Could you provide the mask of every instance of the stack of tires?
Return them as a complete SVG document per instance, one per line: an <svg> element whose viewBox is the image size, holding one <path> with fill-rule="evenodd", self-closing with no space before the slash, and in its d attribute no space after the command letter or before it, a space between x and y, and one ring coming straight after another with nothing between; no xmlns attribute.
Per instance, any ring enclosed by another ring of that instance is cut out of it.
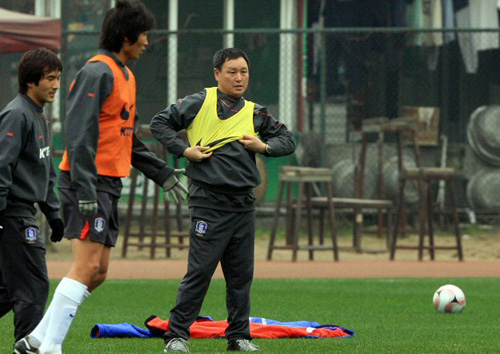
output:
<svg viewBox="0 0 500 354"><path fill-rule="evenodd" d="M500 105L479 106L472 114L467 129L467 137L469 145L475 156L481 161L480 168L477 168L470 177L467 187L467 201L471 208L478 212L496 212L500 211Z"/></svg>
<svg viewBox="0 0 500 354"><path fill-rule="evenodd" d="M343 159L334 164L332 168L332 179L334 187L334 196L344 198L354 198L357 194L355 189L356 169L356 164L351 157L347 159ZM398 197L398 188L399 174L397 161L398 161L395 149L389 147L384 149L384 153L382 171L382 181L385 192L385 198L396 202ZM367 152L363 192L363 199L379 199L378 183L379 179L378 174L378 155L376 149L369 149ZM418 186L416 182L408 182L405 187L404 194L405 203L409 206L413 206L417 204L420 199L418 191ZM411 154L404 150L403 153L403 162L404 166L409 167L415 166L415 161Z"/></svg>

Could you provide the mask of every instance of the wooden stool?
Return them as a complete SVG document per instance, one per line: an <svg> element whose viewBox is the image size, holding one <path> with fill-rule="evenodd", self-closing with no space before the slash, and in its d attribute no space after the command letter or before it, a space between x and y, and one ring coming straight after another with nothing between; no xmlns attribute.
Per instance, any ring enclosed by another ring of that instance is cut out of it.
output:
<svg viewBox="0 0 500 354"><path fill-rule="evenodd" d="M183 231L181 205L177 204L175 208L175 216L177 227L173 230L168 201L164 201L163 211L164 213L164 226L162 231L158 230L158 225L160 198L160 193L164 193L156 183L154 187L153 208L151 219L146 219L146 214L148 206L148 185L153 182L145 177L142 193L142 199L140 207L139 227L139 231L134 232L131 230L136 193L138 174L137 169L132 169L131 174L131 183L126 214L126 220L123 240L122 257L126 259L128 246L137 246L140 251L143 247L150 248L150 258L154 260L155 256L156 248L165 248L167 258L171 256L171 248L177 248L181 250L189 247L184 242L184 238L189 237L189 231ZM166 149L159 143L155 140L153 144L146 144L148 148L164 161L168 161L168 154ZM139 125L137 134L139 138L153 138L148 124ZM174 168L179 168L179 159L174 159ZM157 237L165 237L164 243L157 243ZM151 235L151 241L145 244L144 239ZM172 243L171 238L178 237L178 243ZM139 237L137 241L133 242L130 238L135 236ZM147 230L150 225L151 228Z"/></svg>
<svg viewBox="0 0 500 354"><path fill-rule="evenodd" d="M332 200L332 188L331 173L330 169L324 168L319 168L282 166L280 172L280 187L277 201L274 216L268 252L267 259L271 261L273 250L292 250L292 261L296 262L298 250L309 250L309 261L314 259L313 251L318 250L333 250L334 260L338 262L338 252L337 237L335 229L335 223L334 208ZM314 245L313 239L312 222L312 195L313 183L324 183L328 202L329 218L332 242L332 246L320 245ZM287 189L286 226L287 244L283 246L275 246L275 241L283 193L285 188ZM299 245L299 230L301 223L302 209L304 202L308 220L308 245ZM297 200L292 201L292 187L293 183L298 183L298 195Z"/></svg>
<svg viewBox="0 0 500 354"><path fill-rule="evenodd" d="M356 180L356 198L362 199L364 186L368 137L373 134L378 134L377 147L378 162L377 197L380 201L385 199L385 190L383 180L383 174L384 156L383 152L385 143L385 136L388 134L395 134L397 143L397 164L400 177L403 169L403 136L408 136L413 152L415 164L417 168L422 166L416 131L414 124L402 118L388 120L384 118L374 118L363 121L362 134L362 144L359 159L359 168ZM383 217L382 210L379 208L378 217L378 236L381 237L381 233L383 222ZM406 214L406 206L404 202L399 207L404 216ZM403 235L405 232L405 225L402 225Z"/></svg>
<svg viewBox="0 0 500 354"><path fill-rule="evenodd" d="M123 259L127 257L128 246L137 246L139 250L143 248L150 248L150 259L155 259L156 248L165 248L167 258L171 257L171 248L181 249L188 248L188 244L184 243L184 238L189 236L189 231L183 231L181 210L181 206L177 204L175 217L177 222L176 230L172 230L172 223L168 201L164 201L164 226L162 231L158 229L160 194L164 192L155 183L151 219L147 218L146 214L148 206L148 186L151 182L146 178L144 178L140 211L138 231L131 231L133 216L133 211L135 207L135 199L138 175L138 171L133 169L131 177L131 183L126 215L126 221L124 231L122 254ZM161 243L157 242L157 237L165 237L165 241ZM178 237L178 243L172 243L172 237ZM138 237L138 241L132 241L130 237ZM150 242L145 242L145 237L150 237Z"/></svg>
<svg viewBox="0 0 500 354"><path fill-rule="evenodd" d="M402 217L401 208L397 208L398 211L392 241L390 259L394 260L396 249L418 249L419 253L418 257L420 261L423 259L423 253L424 249L429 249L431 261L435 258L435 250L440 249L457 250L459 260L463 261L463 254L456 201L455 186L455 180L456 174L454 168L408 168L403 170L403 173L400 175L398 204L404 203L404 189L406 181L415 180L420 181L422 185L420 189L421 197L419 235L419 242L418 246L397 246L397 241L399 229L399 225L405 222ZM434 215L433 202L433 198L430 186L431 182L446 180L450 191L450 199L456 242L456 246L436 246L434 242L434 223L433 219ZM424 240L427 231L429 238L429 246L424 246Z"/></svg>

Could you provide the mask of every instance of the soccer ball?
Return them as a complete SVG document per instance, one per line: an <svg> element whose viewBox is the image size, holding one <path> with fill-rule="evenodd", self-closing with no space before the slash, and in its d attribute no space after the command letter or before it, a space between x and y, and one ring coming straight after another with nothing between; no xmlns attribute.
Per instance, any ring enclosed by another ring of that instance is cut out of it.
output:
<svg viewBox="0 0 500 354"><path fill-rule="evenodd" d="M466 299L464 294L462 290L456 286L448 284L440 287L434 294L433 300L434 306L438 312L447 313L457 313L461 312L464 308L466 304Z"/></svg>

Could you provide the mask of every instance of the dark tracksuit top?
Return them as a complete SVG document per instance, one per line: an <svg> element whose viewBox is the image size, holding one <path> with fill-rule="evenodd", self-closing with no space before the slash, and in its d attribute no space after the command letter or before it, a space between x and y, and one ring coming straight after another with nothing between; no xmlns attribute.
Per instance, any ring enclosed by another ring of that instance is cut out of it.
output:
<svg viewBox="0 0 500 354"><path fill-rule="evenodd" d="M255 153L245 149L241 143L234 141L216 149L211 157L200 162L190 163L186 171L186 175L191 178L192 184L190 188L189 206L231 211L249 211L254 209L254 198L252 190L262 182L255 161ZM186 97L157 114L153 119L150 126L154 136L172 153L181 158L185 149L189 147L176 133L181 130L186 129L191 124L200 110L206 96L206 90ZM254 127L260 138L271 147L271 157L288 155L294 152L296 144L292 134L285 125L274 118L265 107L255 104L254 115ZM245 102L243 98L232 99L217 89L217 110L219 119L226 119L231 117L243 107Z"/></svg>
<svg viewBox="0 0 500 354"><path fill-rule="evenodd" d="M254 196L252 190L261 182L255 161L255 153L245 149L241 143L235 140L213 151L213 156L200 162L190 162L185 174L192 179L189 188L189 204L191 211L190 243L188 261L188 270L179 287L176 304L170 311L170 332L166 332L164 338L166 342L176 337L188 339L190 326L198 316L213 273L220 261L227 284L228 327L225 335L229 341L241 338L250 339L249 321L250 311L250 290L253 277L255 220L254 215ZM198 93L188 96L156 115L151 122L151 129L155 137L174 154L181 156L188 145L177 135L177 131L188 128L199 112L206 97L206 90ZM270 115L266 108L254 104L253 121L255 131L263 141L270 145L272 157L290 154L295 150L295 140L285 126ZM244 98L232 99L217 89L217 112L219 119L229 119L245 106ZM205 225L200 230L197 225Z"/></svg>
<svg viewBox="0 0 500 354"><path fill-rule="evenodd" d="M66 143L70 158L71 172L61 171L59 181L59 188L68 188L75 189L79 200L97 200L97 191L103 191L119 197L121 193L122 185L120 177L114 177L98 175L94 160L96 154L99 137L99 114L106 99L113 90L114 81L113 74L109 66L102 62L87 62L77 74L72 90L68 97L68 117L65 128ZM162 185L173 171L164 161L155 156L136 135L139 117L135 116L135 129L133 134L132 165L157 184ZM101 50L98 54L104 54L114 59L122 69L128 79L128 74L123 64L109 51ZM93 94L95 99L89 101L81 98L89 94Z"/></svg>
<svg viewBox="0 0 500 354"><path fill-rule="evenodd" d="M43 115L42 108L26 95L20 94L0 112L0 210L5 210L6 217L3 236L0 240L0 318L13 309L14 314L15 336L17 341L33 330L42 318L49 290L49 283L45 255L45 244L34 217L36 213L35 203L37 203L48 220L61 218L59 212L60 204L54 189L56 177L50 149L50 140L48 122Z"/></svg>
<svg viewBox="0 0 500 354"><path fill-rule="evenodd" d="M60 204L54 189L56 176L50 149L50 140L48 122L43 115L43 110L26 95L20 94L0 112L0 210L6 209L6 216L33 217L36 213L34 203L38 203L39 207L49 221L60 217L59 210Z"/></svg>

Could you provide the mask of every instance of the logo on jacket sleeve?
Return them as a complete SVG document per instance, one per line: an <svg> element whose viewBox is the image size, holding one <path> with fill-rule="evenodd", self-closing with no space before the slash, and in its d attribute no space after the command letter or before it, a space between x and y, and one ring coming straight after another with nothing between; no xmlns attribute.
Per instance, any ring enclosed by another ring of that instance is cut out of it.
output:
<svg viewBox="0 0 500 354"><path fill-rule="evenodd" d="M103 218L99 217L94 219L94 229L98 232L102 232L105 228L105 220Z"/></svg>
<svg viewBox="0 0 500 354"><path fill-rule="evenodd" d="M29 227L25 229L25 237L28 242L29 243L33 243L36 241L37 235L37 229L33 227Z"/></svg>
<svg viewBox="0 0 500 354"><path fill-rule="evenodd" d="M207 223L204 221L197 221L195 227L195 234L198 236L202 236L205 234L208 227Z"/></svg>
<svg viewBox="0 0 500 354"><path fill-rule="evenodd" d="M43 159L49 157L50 153L50 146L48 146L39 149L39 159Z"/></svg>

